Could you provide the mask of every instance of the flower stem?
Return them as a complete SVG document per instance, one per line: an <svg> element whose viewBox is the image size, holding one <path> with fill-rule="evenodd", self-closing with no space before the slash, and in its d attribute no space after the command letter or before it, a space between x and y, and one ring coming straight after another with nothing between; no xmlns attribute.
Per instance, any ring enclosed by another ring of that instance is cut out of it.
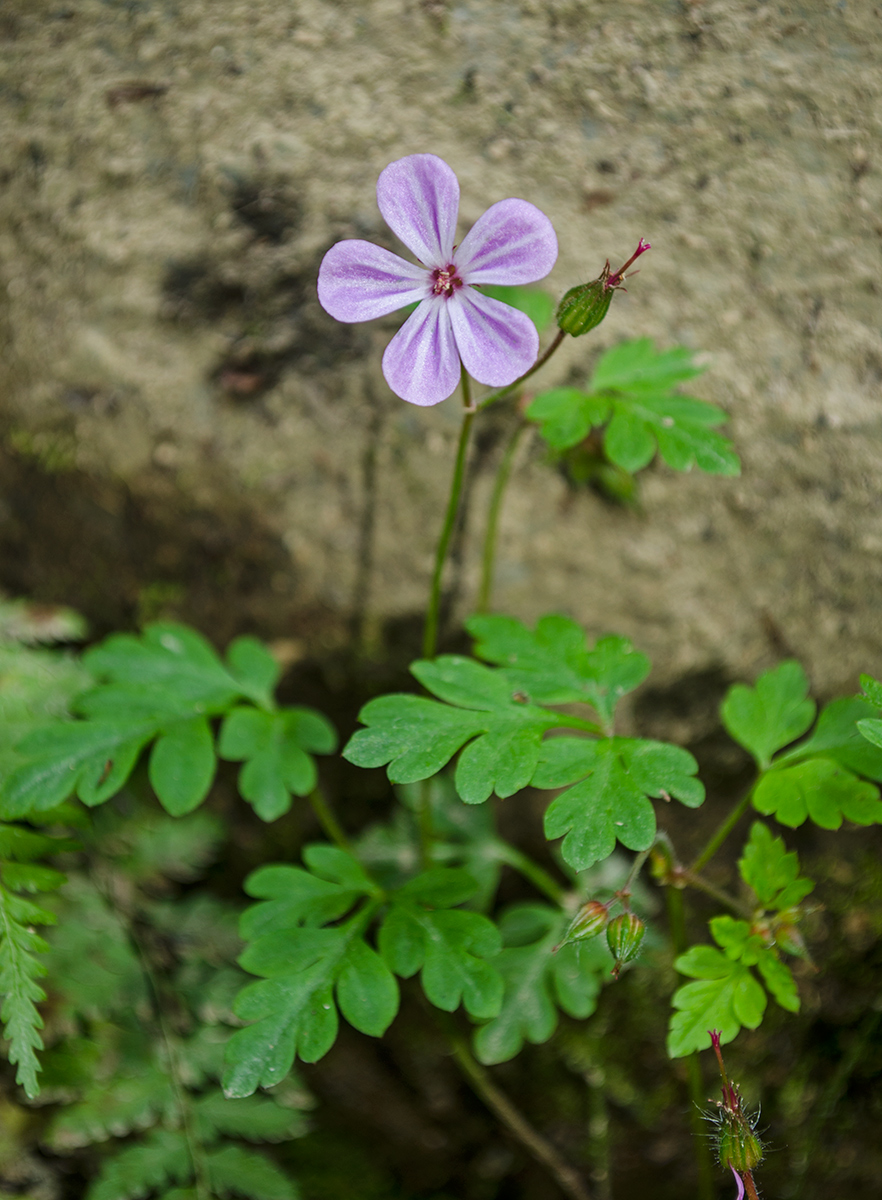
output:
<svg viewBox="0 0 882 1200"><path fill-rule="evenodd" d="M320 787L316 787L309 795L309 803L324 832L337 847L351 854L352 848L350 843Z"/></svg>
<svg viewBox="0 0 882 1200"><path fill-rule="evenodd" d="M689 869L690 873L698 872L713 856L728 836L748 807L753 791L752 787L726 817L703 849L696 858Z"/></svg>
<svg viewBox="0 0 882 1200"><path fill-rule="evenodd" d="M464 482L466 457L470 433L476 410L472 402L469 378L463 368L462 375L462 386L464 410L451 487L445 518L437 548L428 609L424 628L423 653L424 658L433 658L436 652L439 626L443 569L456 521Z"/></svg>
<svg viewBox="0 0 882 1200"><path fill-rule="evenodd" d="M753 919L754 913L748 906L743 904L736 898L730 895L690 869L682 870L681 877L685 886L692 887L705 893L749 921Z"/></svg>
<svg viewBox="0 0 882 1200"><path fill-rule="evenodd" d="M478 404L478 408L484 408L500 399L504 398L513 392L524 382L541 368L552 356L562 343L566 335L564 330L559 329L557 335L544 354L539 357L534 365L516 380L510 384L493 392L482 398Z"/></svg>
<svg viewBox="0 0 882 1200"><path fill-rule="evenodd" d="M522 418L516 427L509 441L499 466L494 483L488 514L483 551L481 581L477 603L477 613L486 612L489 608L492 591L499 518L504 494L510 477L515 457L521 438L527 427L527 423Z"/></svg>
<svg viewBox="0 0 882 1200"><path fill-rule="evenodd" d="M498 859L514 869L557 905L562 906L566 894L565 889L543 868L515 847L506 842L499 842Z"/></svg>
<svg viewBox="0 0 882 1200"><path fill-rule="evenodd" d="M712 1159L703 1124L702 1112L705 1101L700 1062L697 1053L693 1052L685 1058L689 1096L691 1101L691 1120L693 1135L693 1145L698 1176L698 1200L713 1200L715 1190ZM675 951L679 955L686 950L685 907L682 891L669 885L665 890L670 932Z"/></svg>
<svg viewBox="0 0 882 1200"><path fill-rule="evenodd" d="M554 1146L533 1128L507 1097L495 1084L486 1070L473 1058L464 1039L448 1026L448 1036L455 1060L463 1074L477 1095L533 1157L547 1169L569 1200L591 1200L590 1194L578 1172L562 1158Z"/></svg>

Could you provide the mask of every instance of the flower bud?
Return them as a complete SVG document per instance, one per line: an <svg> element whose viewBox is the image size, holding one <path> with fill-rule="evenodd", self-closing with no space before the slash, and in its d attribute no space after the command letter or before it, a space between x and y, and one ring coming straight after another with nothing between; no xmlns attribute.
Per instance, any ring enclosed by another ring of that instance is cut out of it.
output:
<svg viewBox="0 0 882 1200"><path fill-rule="evenodd" d="M622 287L626 271L639 255L652 247L641 238L636 251L618 272L611 273L608 259L598 279L571 288L561 300L556 317L559 329L574 336L580 336L597 327L607 315L615 289Z"/></svg>
<svg viewBox="0 0 882 1200"><path fill-rule="evenodd" d="M608 906L595 900L590 900L581 907L568 928L564 941L568 942L585 940L596 936L603 932L609 921Z"/></svg>
<svg viewBox="0 0 882 1200"><path fill-rule="evenodd" d="M740 1172L749 1171L760 1165L764 1157L762 1144L759 1138L745 1121L743 1120L728 1125L719 1131L717 1149L720 1165Z"/></svg>
<svg viewBox="0 0 882 1200"><path fill-rule="evenodd" d="M637 957L645 932L645 923L633 913L625 912L614 918L609 924L606 932L608 945L616 961L613 968L613 976L618 978L621 966Z"/></svg>

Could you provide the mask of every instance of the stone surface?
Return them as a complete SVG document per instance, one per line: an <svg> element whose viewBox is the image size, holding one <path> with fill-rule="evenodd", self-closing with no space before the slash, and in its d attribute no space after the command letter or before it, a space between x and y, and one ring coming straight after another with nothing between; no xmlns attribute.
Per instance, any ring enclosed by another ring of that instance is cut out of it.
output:
<svg viewBox="0 0 882 1200"><path fill-rule="evenodd" d="M596 633L615 628L653 655L658 681L715 666L744 677L786 654L801 657L822 694L853 687L859 669L882 670L882 586L880 248L882 233L882 9L872 4L538 0L363 0L186 0L7 0L0 15L0 308L3 441L18 466L5 474L0 536L6 562L0 583L112 614L176 595L181 611L227 635L243 624L309 638L322 623L341 632L356 608L376 625L422 608L459 425L458 400L424 412L391 397L378 369L393 323L340 327L318 309L313 283L320 255L338 237L363 236L391 244L375 206L375 176L389 160L421 150L441 154L460 175L463 230L494 200L516 194L546 210L560 234L561 256L548 285L558 293L628 256L642 234L654 249L597 334L566 345L542 383L582 378L599 350L632 335L700 350L709 368L695 391L726 408L745 471L738 480L678 475L657 464L644 475L639 516L569 487L534 442L522 449L503 518L496 606L525 618L566 610ZM457 605L464 614L476 590L475 559L505 415L488 416L479 444ZM129 528L153 529L134 556ZM204 549L216 575L194 577Z"/></svg>

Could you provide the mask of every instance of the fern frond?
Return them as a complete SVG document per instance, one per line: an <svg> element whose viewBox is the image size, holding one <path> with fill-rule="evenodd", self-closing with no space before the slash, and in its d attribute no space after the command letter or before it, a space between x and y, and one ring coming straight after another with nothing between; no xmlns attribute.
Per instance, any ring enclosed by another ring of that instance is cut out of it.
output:
<svg viewBox="0 0 882 1200"><path fill-rule="evenodd" d="M36 1007L47 996L35 980L46 974L46 966L35 956L48 950L48 944L29 926L54 923L54 915L0 886L0 993L3 997L0 1016L9 1045L8 1060L17 1066L16 1080L32 1099L40 1093L37 1077L40 1067L35 1051L43 1049L43 1043L38 1031L43 1027L43 1021Z"/></svg>
<svg viewBox="0 0 882 1200"><path fill-rule="evenodd" d="M213 1193L224 1198L233 1194L245 1196L252 1200L299 1200L299 1191L277 1166L260 1154L234 1145L228 1145L219 1150L209 1152L205 1159ZM111 1200L102 1197L89 1200Z"/></svg>
<svg viewBox="0 0 882 1200"><path fill-rule="evenodd" d="M185 1138L182 1133L156 1128L141 1143L129 1146L105 1161L98 1177L87 1192L87 1200L139 1200L155 1190L165 1187L170 1183L185 1184L192 1176L192 1166Z"/></svg>

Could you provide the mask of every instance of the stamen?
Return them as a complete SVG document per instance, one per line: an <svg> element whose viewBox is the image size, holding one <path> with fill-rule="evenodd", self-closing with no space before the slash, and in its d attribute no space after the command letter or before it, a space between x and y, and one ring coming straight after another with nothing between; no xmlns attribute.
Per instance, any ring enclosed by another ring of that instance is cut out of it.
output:
<svg viewBox="0 0 882 1200"><path fill-rule="evenodd" d="M458 288L463 287L463 280L458 276L455 264L451 263L442 268L436 268L431 272L433 294L450 298Z"/></svg>

